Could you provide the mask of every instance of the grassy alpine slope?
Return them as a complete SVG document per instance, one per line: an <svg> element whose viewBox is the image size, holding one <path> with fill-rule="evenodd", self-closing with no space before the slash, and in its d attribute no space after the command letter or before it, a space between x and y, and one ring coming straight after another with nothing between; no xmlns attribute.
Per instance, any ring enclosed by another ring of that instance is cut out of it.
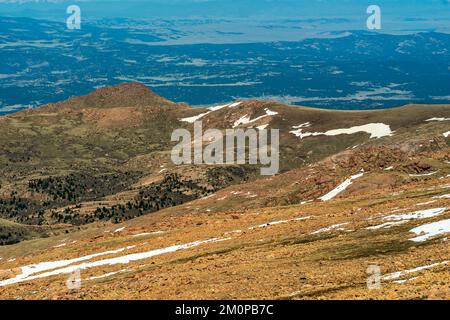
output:
<svg viewBox="0 0 450 320"><path fill-rule="evenodd" d="M89 95L0 118L0 242L0 294L2 298L98 299L252 298L300 299L341 298L448 298L450 284L448 242L450 166L450 105L411 105L400 108L376 111L334 111L290 106L264 101L242 101L209 109L195 109L160 98L141 84L124 84L119 86L100 89ZM259 170L250 166L175 166L170 162L171 132L178 128L192 129L192 119L201 119L205 128L280 128L281 173L273 177L259 177ZM371 264L381 267L382 283L380 290L367 290L367 270ZM65 281L76 268L81 268L81 289L69 291Z"/></svg>

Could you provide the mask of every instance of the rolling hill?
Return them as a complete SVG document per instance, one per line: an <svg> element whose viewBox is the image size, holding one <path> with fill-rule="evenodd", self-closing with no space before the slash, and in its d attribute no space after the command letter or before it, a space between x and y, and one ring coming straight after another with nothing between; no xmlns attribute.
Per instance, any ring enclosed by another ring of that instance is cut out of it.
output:
<svg viewBox="0 0 450 320"><path fill-rule="evenodd" d="M448 242L450 151L450 105L409 105L399 108L371 111L336 111L286 105L271 101L245 100L205 109L194 108L166 100L137 82L99 89L89 95L0 117L0 244L0 296L11 299L62 298L136 298L140 299L207 298L267 298L286 299L325 298L448 298ZM193 130L194 120L201 120L205 129L251 128L280 130L280 174L262 178L256 165L173 165L170 159L172 131L179 128ZM378 290L367 290L367 268L375 264L382 269L382 287ZM66 287L66 278L81 268L81 288L70 290Z"/></svg>

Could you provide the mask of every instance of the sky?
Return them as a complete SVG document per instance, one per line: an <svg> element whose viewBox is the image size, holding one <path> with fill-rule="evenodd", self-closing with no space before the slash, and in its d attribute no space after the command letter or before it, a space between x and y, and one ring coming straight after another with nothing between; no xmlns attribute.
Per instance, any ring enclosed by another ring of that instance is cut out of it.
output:
<svg viewBox="0 0 450 320"><path fill-rule="evenodd" d="M66 9L69 5L76 4L81 8L83 22L118 18L156 20L186 20L201 19L240 21L233 29L251 33L251 21L261 21L290 19L293 23L298 22L305 31L309 27L322 32L337 32L359 30L366 30L367 10L368 6L374 4L381 7L384 33L397 34L427 31L450 33L450 0L125 0L0 0L0 16L24 17L65 22L67 18ZM204 30L212 29L217 26L208 25L206 20ZM216 28L223 29L223 22ZM291 38L283 35L279 39ZM317 20L324 20L319 21L321 25L317 27ZM304 32L307 38L310 33Z"/></svg>

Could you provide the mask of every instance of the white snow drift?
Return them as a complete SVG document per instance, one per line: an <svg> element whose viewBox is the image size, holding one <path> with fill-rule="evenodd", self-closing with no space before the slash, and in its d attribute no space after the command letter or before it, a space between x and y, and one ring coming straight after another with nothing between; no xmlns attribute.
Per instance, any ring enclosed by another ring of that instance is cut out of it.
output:
<svg viewBox="0 0 450 320"><path fill-rule="evenodd" d="M354 180L359 178L363 176L364 174L364 172L352 176L334 189L325 195L319 198L319 199L323 201L327 201L332 199L342 192L346 190L353 182Z"/></svg>
<svg viewBox="0 0 450 320"><path fill-rule="evenodd" d="M429 209L412 212L408 213L393 215L386 216L381 220L388 221L380 225L372 226L365 229L372 230L376 230L385 228L386 229L390 228L394 226L401 225L413 220L430 218L438 216L445 212L448 209L444 208L432 208L434 209Z"/></svg>
<svg viewBox="0 0 450 320"><path fill-rule="evenodd" d="M248 124L256 122L267 117L276 115L279 113L269 110L267 107L265 110L266 113L265 114L254 119L250 119L250 116L247 115L243 116L234 123L233 128L235 128L239 126L244 124Z"/></svg>
<svg viewBox="0 0 450 320"><path fill-rule="evenodd" d="M364 125L347 128L330 130L325 132L303 132L304 128L311 125L307 123L302 125L292 127L297 130L290 131L290 133L302 139L313 136L323 136L321 135L330 136L335 136L345 134L353 134L363 132L370 134L370 138L381 138L387 136L392 136L393 132L390 127L391 126L381 123L371 123Z"/></svg>
<svg viewBox="0 0 450 320"><path fill-rule="evenodd" d="M4 286L27 281L63 274L69 274L79 270L103 266L107 265L126 264L135 261L145 259L164 254L192 248L205 244L230 240L232 238L215 238L202 241L197 241L185 244L172 246L164 248L151 250L146 252L130 254L101 260L81 263L72 265L74 263L89 260L101 255L112 254L118 253L134 247L128 247L112 251L109 251L82 257L70 260L65 260L49 262L45 262L35 265L21 267L22 273L13 278L1 281L0 282L0 286ZM40 272L47 271L49 272L40 273Z"/></svg>
<svg viewBox="0 0 450 320"><path fill-rule="evenodd" d="M337 224L327 227L320 229L312 233L313 234L318 234L330 231L343 231L345 230L344 226L349 225L349 223L340 223L342 224Z"/></svg>
<svg viewBox="0 0 450 320"><path fill-rule="evenodd" d="M180 119L180 121L184 122L193 123L201 119L207 115L215 111L217 111L224 108L231 108L239 106L242 102L236 102L234 103L216 106L214 107L208 108L209 111L205 113L200 114L196 116Z"/></svg>
<svg viewBox="0 0 450 320"><path fill-rule="evenodd" d="M440 122L445 121L449 121L450 119L450 118L445 118L433 117L435 118L431 118L425 121L427 122L431 122L436 121Z"/></svg>
<svg viewBox="0 0 450 320"><path fill-rule="evenodd" d="M449 263L449 261L443 261L441 262L435 263L411 269L395 272L389 274L383 277L383 280L392 280L397 279L405 275L418 272L420 271L429 269Z"/></svg>
<svg viewBox="0 0 450 320"><path fill-rule="evenodd" d="M423 242L428 240L436 236L445 234L450 233L450 219L445 219L447 220L442 220L437 222L426 224L410 230L410 232L416 233L417 237L412 238L408 240L418 242Z"/></svg>

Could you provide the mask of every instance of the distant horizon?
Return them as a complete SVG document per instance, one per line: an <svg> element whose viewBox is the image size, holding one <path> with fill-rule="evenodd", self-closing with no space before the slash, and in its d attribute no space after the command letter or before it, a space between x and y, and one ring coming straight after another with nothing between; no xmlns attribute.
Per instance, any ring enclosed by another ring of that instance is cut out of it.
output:
<svg viewBox="0 0 450 320"><path fill-rule="evenodd" d="M298 20L319 19L340 19L342 23L351 23L365 28L366 9L370 5L375 4L380 6L383 17L383 29L390 30L404 28L412 29L433 28L440 28L449 31L450 13L450 2L443 0L379 0L374 3L368 1L352 0L280 0L276 1L262 0L205 0L201 1L193 0L133 0L129 1L99 0L0 0L0 15L5 15L18 17L49 18L65 22L65 8L69 5L78 5L82 10L83 19L90 20L113 18L142 19L219 19L280 20L289 18Z"/></svg>
<svg viewBox="0 0 450 320"><path fill-rule="evenodd" d="M337 33L347 31L367 30L366 21L369 15L366 9L374 3L381 8L382 26L377 32L388 34L404 34L422 32L436 32L450 34L450 1L442 0L380 0L375 3L369 1L351 0L184 0L132 0L128 1L108 0L0 0L0 16L9 17L22 17L66 23L67 15L66 10L69 5L78 5L81 10L82 23L103 23L102 27L108 27L108 23L115 22L110 27L127 27L127 22L118 20L129 20L130 26L137 21L146 21L159 22L155 27L168 25L182 32L222 32L221 39L228 39L224 43L238 42L243 43L259 42L267 36L270 41L296 40L313 38L322 33ZM241 33L252 41L236 40ZM210 39L209 42L195 41L199 43L221 43ZM201 24L193 24L195 20L201 20ZM194 42L186 41L178 44L188 44ZM147 30L141 23L140 28Z"/></svg>
<svg viewBox="0 0 450 320"><path fill-rule="evenodd" d="M217 0L202 1L192 0L137 0L125 2L105 0L65 1L20 1L0 0L0 58L3 62L0 72L0 113L13 112L29 105L36 106L85 94L99 87L134 81L143 83L168 99L194 106L208 106L237 99L267 98L289 104L332 109L383 109L411 103L440 103L449 101L450 43L450 1L422 1L376 1L381 10L381 28L372 30L368 24L370 2L352 0L302 1L237 0L233 1ZM77 4L81 10L81 30L72 30L66 26L68 4Z"/></svg>

